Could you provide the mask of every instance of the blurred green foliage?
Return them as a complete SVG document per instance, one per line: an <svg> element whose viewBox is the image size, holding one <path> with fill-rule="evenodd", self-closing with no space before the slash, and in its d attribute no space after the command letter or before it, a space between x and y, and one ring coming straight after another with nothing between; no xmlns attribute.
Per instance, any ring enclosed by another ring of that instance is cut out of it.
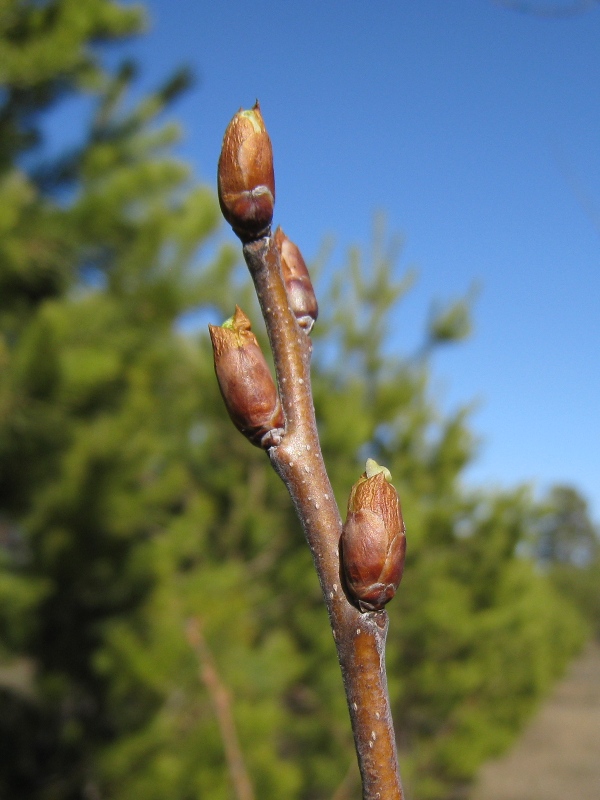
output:
<svg viewBox="0 0 600 800"><path fill-rule="evenodd" d="M587 502L573 486L558 485L553 487L539 507L537 524L533 528L530 546L536 559L548 577L569 602L574 602L589 624L596 638L600 638L600 531L590 518Z"/></svg>
<svg viewBox="0 0 600 800"><path fill-rule="evenodd" d="M289 499L262 452L249 445L231 426L218 393L207 335L183 335L181 316L193 311L225 319L238 301L259 325L256 303L235 253L215 236L220 215L213 191L196 183L188 168L170 153L179 133L164 112L188 81L183 72L134 104L128 94L136 72L128 62L113 74L103 69L98 46L142 30L142 9L105 0L5 0L0 8L0 727L0 796L9 800L130 800L228 800L233 794L220 732L197 654L186 639L186 619L199 618L220 676L229 692L240 742L257 798L358 798L360 791L340 674L316 575ZM320 297L321 317L315 331L314 394L324 453L341 508L368 455L389 467L402 498L410 533L405 579L390 610L388 669L405 782L414 800L461 797L482 760L501 751L583 641L587 629L581 615L521 550L543 513L525 490L496 494L464 491L460 475L475 452L466 407L444 417L432 398L429 354L436 344L462 338L471 327L465 303L454 303L431 320L419 358L389 354L388 330L397 329L411 277L395 280L394 257L378 238L366 260L356 251ZM44 116L66 97L90 97L95 109L81 146L48 164L36 157Z"/></svg>

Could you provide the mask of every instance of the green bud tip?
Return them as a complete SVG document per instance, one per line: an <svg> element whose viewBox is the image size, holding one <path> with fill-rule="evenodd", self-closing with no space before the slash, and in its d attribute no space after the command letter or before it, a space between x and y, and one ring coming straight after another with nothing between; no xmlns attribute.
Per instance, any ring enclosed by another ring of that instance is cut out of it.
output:
<svg viewBox="0 0 600 800"><path fill-rule="evenodd" d="M261 122L258 118L254 107L253 109L244 110L240 109L240 116L248 119L251 123L256 133L261 133L263 129ZM258 101L255 102L258 104Z"/></svg>
<svg viewBox="0 0 600 800"><path fill-rule="evenodd" d="M369 458L366 462L365 470L367 478L371 478L380 473L383 473L385 479L388 483L392 483L392 478L389 469L385 467L380 465L373 459Z"/></svg>
<svg viewBox="0 0 600 800"><path fill-rule="evenodd" d="M236 315L233 315L230 317L222 323L221 327L227 329L233 329L235 328L234 321L234 316Z"/></svg>

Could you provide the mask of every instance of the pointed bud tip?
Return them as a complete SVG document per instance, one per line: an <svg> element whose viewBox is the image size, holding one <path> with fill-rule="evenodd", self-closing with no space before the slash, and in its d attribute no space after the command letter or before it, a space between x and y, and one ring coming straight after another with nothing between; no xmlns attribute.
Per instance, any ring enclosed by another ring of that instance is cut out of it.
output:
<svg viewBox="0 0 600 800"><path fill-rule="evenodd" d="M220 327L237 331L243 331L241 330L250 331L251 329L251 321L238 305L236 305L234 314L222 323Z"/></svg>
<svg viewBox="0 0 600 800"><path fill-rule="evenodd" d="M241 108L239 109L238 114L245 118L249 119L254 129L255 133L260 133L265 130L264 122L262 116L258 99L256 99L254 106L250 109L245 110Z"/></svg>
<svg viewBox="0 0 600 800"><path fill-rule="evenodd" d="M234 317L233 315L227 319L222 323L220 327L222 328L229 329L234 329L235 327L234 321Z"/></svg>
<svg viewBox="0 0 600 800"><path fill-rule="evenodd" d="M380 473L383 473L384 478L388 483L392 483L392 478L389 469L385 467L380 465L372 458L368 458L366 462L365 473L367 478L371 478Z"/></svg>

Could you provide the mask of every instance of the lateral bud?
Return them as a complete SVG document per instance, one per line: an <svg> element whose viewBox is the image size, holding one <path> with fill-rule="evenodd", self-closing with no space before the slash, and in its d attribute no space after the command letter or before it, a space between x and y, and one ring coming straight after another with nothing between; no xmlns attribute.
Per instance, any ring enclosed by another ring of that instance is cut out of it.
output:
<svg viewBox="0 0 600 800"><path fill-rule="evenodd" d="M405 529L398 494L392 484L389 470L380 466L372 459L368 459L365 472L353 486L350 494L346 521L343 527L341 541L342 563L347 587L362 612L381 610L393 597L402 578L406 547Z"/></svg>
<svg viewBox="0 0 600 800"><path fill-rule="evenodd" d="M275 188L272 147L257 101L252 109L238 111L229 124L225 132L218 167L218 196L223 215L243 243L268 235L272 221L275 198Z"/></svg>
<svg viewBox="0 0 600 800"><path fill-rule="evenodd" d="M269 368L255 336L252 332L250 320L237 305L234 315L221 326L208 325L213 348L215 370L220 390L230 417L235 426L253 444L264 449L280 443L284 420L278 393Z"/></svg>
<svg viewBox="0 0 600 800"><path fill-rule="evenodd" d="M274 234L274 242L279 252L283 278L287 293L290 307L297 319L300 326L309 334L318 316L318 305L308 270L303 257L299 249L286 235L279 226Z"/></svg>

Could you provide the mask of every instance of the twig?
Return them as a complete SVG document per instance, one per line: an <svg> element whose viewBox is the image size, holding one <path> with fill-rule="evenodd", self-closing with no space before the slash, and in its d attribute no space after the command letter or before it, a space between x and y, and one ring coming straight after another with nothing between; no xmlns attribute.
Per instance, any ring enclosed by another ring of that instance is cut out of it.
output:
<svg viewBox="0 0 600 800"><path fill-rule="evenodd" d="M269 449L270 462L288 488L312 553L328 610L343 677L363 785L363 800L400 800L403 796L400 779L385 668L385 644L388 627L388 617L385 611L362 613L347 599L341 577L339 543L342 530L342 523L323 460L316 427L310 377L311 342L291 311L281 273L279 254L270 236L245 244L244 256L254 282L270 340L285 419L285 433L280 444Z"/></svg>
<svg viewBox="0 0 600 800"><path fill-rule="evenodd" d="M211 699L219 727L224 747L229 774L238 800L254 800L254 794L251 782L245 765L234 722L229 693L218 673L214 659L203 635L200 619L192 618L186 623L186 636L199 661L201 678Z"/></svg>
<svg viewBox="0 0 600 800"><path fill-rule="evenodd" d="M385 644L389 621L383 606L393 595L400 581L404 560L405 536L397 493L389 483L389 472L373 462L352 488L344 531L323 459L316 426L310 375L311 342L309 334L319 311L307 268L297 247L278 229L272 238L270 234L275 198L272 146L257 102L253 109L236 113L225 133L218 169L219 200L222 212L244 245L243 249L266 323L276 371L277 389L246 315L240 309L220 327L210 326L217 378L232 422L254 444L267 450L272 464L289 491L309 544L325 599L342 672L363 785L363 800L403 800L385 668Z"/></svg>

